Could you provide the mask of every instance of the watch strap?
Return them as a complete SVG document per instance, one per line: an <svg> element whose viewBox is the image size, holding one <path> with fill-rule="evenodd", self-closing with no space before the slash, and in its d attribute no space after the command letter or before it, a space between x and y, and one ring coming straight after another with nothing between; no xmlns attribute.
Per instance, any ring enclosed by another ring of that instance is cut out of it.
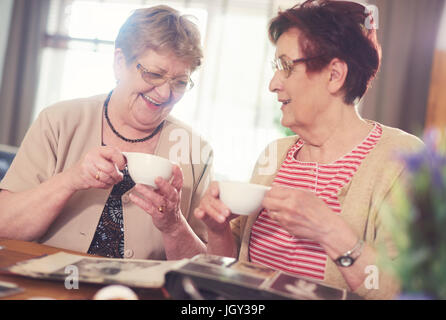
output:
<svg viewBox="0 0 446 320"><path fill-rule="evenodd" d="M365 243L362 239L359 239L358 241L353 248L337 258L335 261L337 265L344 267L348 267L352 265L353 265L356 260L361 254Z"/></svg>
<svg viewBox="0 0 446 320"><path fill-rule="evenodd" d="M363 247L364 245L364 241L361 239L360 238L353 248L345 253L344 256L349 256L355 259L357 259L360 255L362 252Z"/></svg>

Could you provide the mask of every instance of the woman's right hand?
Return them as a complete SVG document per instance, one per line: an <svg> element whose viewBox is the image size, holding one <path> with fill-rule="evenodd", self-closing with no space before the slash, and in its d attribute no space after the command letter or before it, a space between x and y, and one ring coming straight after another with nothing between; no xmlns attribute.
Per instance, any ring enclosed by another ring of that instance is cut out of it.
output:
<svg viewBox="0 0 446 320"><path fill-rule="evenodd" d="M107 189L123 180L123 174L119 171L124 169L126 164L126 159L118 148L110 146L102 146L91 150L82 157L73 167L66 171L67 181L71 190L75 191L93 188Z"/></svg>
<svg viewBox="0 0 446 320"><path fill-rule="evenodd" d="M229 225L229 221L238 216L231 213L230 209L219 199L219 189L218 182L213 181L210 185L208 189L205 194L201 200L199 205L194 211L195 216L203 221L207 226L209 230L216 233L224 231Z"/></svg>

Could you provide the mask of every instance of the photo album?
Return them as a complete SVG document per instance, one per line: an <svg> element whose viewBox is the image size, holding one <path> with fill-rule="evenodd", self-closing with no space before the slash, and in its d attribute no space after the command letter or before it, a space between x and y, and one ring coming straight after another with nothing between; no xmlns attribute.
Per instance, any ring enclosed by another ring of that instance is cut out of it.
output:
<svg viewBox="0 0 446 320"><path fill-rule="evenodd" d="M77 255L62 252L20 262L5 269L8 272L26 277L64 281L71 281L75 279L80 282L103 284L119 284L137 288L165 288L173 299L228 299L235 300L284 299L307 300L355 300L361 298L347 290L332 287L301 277L249 262L238 261L233 258L202 254L189 259L170 261L102 258Z"/></svg>
<svg viewBox="0 0 446 320"><path fill-rule="evenodd" d="M274 300L278 299L301 300L361 300L361 297L346 290L328 286L315 281L280 271L274 270L265 266L248 262L238 261L234 258L223 257L210 255L198 255L166 273L164 286L173 298L178 299L223 299L246 300Z"/></svg>

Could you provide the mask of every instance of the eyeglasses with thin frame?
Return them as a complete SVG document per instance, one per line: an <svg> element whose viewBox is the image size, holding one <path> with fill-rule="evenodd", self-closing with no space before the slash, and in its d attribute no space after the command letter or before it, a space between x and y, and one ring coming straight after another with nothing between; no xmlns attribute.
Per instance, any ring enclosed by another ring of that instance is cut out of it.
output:
<svg viewBox="0 0 446 320"><path fill-rule="evenodd" d="M311 60L318 58L322 57L321 56L317 56L305 58L302 58L291 60L286 59L283 55L272 61L272 67L274 72L278 70L280 71L284 71L285 77L288 78L291 74L295 66L300 63L304 63Z"/></svg>
<svg viewBox="0 0 446 320"><path fill-rule="evenodd" d="M178 93L183 93L191 89L194 85L193 81L187 76L182 76L175 78L171 78L167 77L161 73L152 71L150 71L144 67L138 62L136 67L139 71L143 80L147 83L154 86L160 86L167 82L168 80L171 91Z"/></svg>

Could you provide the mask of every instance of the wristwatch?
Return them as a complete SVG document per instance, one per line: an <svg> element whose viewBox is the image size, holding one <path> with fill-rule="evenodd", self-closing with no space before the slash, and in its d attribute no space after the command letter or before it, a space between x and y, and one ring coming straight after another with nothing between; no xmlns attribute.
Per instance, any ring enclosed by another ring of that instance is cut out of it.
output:
<svg viewBox="0 0 446 320"><path fill-rule="evenodd" d="M345 267L349 267L354 264L354 263L360 255L362 251L364 244L364 240L360 239L353 248L337 258L335 261L338 266Z"/></svg>

